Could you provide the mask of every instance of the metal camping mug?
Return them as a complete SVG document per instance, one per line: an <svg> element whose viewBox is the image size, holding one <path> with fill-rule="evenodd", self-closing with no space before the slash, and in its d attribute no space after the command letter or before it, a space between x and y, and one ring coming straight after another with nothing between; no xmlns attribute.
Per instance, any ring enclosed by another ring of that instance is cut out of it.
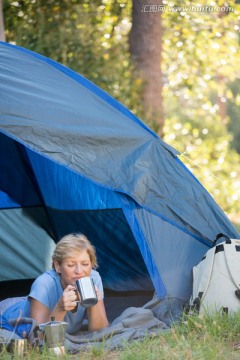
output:
<svg viewBox="0 0 240 360"><path fill-rule="evenodd" d="M76 281L76 286L80 296L80 303L82 307L88 308L94 305L98 302L98 300L95 288L93 281L91 277L82 277Z"/></svg>

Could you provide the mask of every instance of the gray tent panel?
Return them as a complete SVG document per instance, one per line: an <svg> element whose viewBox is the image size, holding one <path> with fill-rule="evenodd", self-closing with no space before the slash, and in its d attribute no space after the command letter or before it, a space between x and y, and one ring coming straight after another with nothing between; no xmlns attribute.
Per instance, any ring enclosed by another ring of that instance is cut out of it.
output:
<svg viewBox="0 0 240 360"><path fill-rule="evenodd" d="M38 276L43 272L50 268L52 263L51 256L55 247L55 243L44 228L49 226L43 209L39 208L25 209L20 208L16 209L8 209L0 211L0 225L1 261L0 281L2 281L34 278ZM33 219L38 219L38 222L37 222Z"/></svg>

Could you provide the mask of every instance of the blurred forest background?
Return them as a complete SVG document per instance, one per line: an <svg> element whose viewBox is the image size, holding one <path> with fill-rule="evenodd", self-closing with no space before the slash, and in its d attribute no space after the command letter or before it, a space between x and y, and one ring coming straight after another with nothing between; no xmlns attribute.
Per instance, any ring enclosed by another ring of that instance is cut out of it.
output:
<svg viewBox="0 0 240 360"><path fill-rule="evenodd" d="M200 3L191 1L129 0L0 0L0 33L1 40L22 46L56 60L81 74L109 93L127 107L166 141L180 152L179 158L186 164L227 214L232 215L240 214L240 45L240 1L216 2L212 1ZM201 6L209 6L208 10L200 11Z"/></svg>

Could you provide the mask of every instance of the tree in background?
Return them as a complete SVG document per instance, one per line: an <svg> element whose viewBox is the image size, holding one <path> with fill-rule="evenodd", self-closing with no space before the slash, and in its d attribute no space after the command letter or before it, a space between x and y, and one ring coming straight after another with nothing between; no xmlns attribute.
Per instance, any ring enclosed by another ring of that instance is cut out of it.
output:
<svg viewBox="0 0 240 360"><path fill-rule="evenodd" d="M143 85L142 94L142 98L144 114L144 118L161 136L164 123L163 109L162 88L163 84L162 79L161 67L162 47L162 37L161 14L158 10L162 5L162 0L154 0L154 8L158 11L150 11L152 6L147 4L146 0L132 0L132 25L129 38L131 59L135 66L137 78L140 78Z"/></svg>
<svg viewBox="0 0 240 360"><path fill-rule="evenodd" d="M0 0L0 41L5 41L5 35L4 22L3 11L2 0Z"/></svg>
<svg viewBox="0 0 240 360"><path fill-rule="evenodd" d="M233 140L231 146L234 150L235 148L240 155L240 118L239 114L240 102L240 79L237 79L237 80L230 84L230 89L232 96L229 100L227 106L227 112L231 121L229 121L228 126L228 127L230 131L233 135Z"/></svg>
<svg viewBox="0 0 240 360"><path fill-rule="evenodd" d="M240 173L239 156L231 147L232 134L228 132L229 117L226 112L226 104L231 102L236 104L237 98L230 86L240 75L239 24L238 26L239 6L232 1L228 3L235 11L224 12L224 17L217 11L200 12L194 11L187 12L181 11L172 12L166 11L163 15L163 22L165 27L163 49L163 71L168 80L164 87L165 111L165 140L184 154L181 158L210 192L226 212L234 211L239 212L239 201L240 197L239 186ZM194 2L187 2L186 5L191 6ZM210 3L216 7L221 4ZM166 9L168 9L168 2L166 1ZM223 4L222 9L227 9Z"/></svg>

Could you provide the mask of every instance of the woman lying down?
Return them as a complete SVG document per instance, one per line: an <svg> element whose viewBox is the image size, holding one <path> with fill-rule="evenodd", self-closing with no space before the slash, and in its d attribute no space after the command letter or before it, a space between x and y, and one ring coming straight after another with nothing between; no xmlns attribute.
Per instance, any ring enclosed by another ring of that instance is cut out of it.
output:
<svg viewBox="0 0 240 360"><path fill-rule="evenodd" d="M56 321L64 321L69 324L66 330L69 334L73 334L81 329L86 313L88 320L88 331L95 331L107 327L108 323L103 298L104 298L102 281L98 272L94 270L97 266L97 262L95 250L87 238L81 234L70 234L63 237L57 244L52 257L53 261L53 269L47 271L38 277L33 283L29 294L27 298L14 298L19 300L14 303L9 298L0 303L0 313L6 319L14 319L22 317L32 318L39 324L49 322L53 316ZM97 303L87 309L80 305L78 294L76 287L76 281L84 277L91 277L95 286L97 297Z"/></svg>

